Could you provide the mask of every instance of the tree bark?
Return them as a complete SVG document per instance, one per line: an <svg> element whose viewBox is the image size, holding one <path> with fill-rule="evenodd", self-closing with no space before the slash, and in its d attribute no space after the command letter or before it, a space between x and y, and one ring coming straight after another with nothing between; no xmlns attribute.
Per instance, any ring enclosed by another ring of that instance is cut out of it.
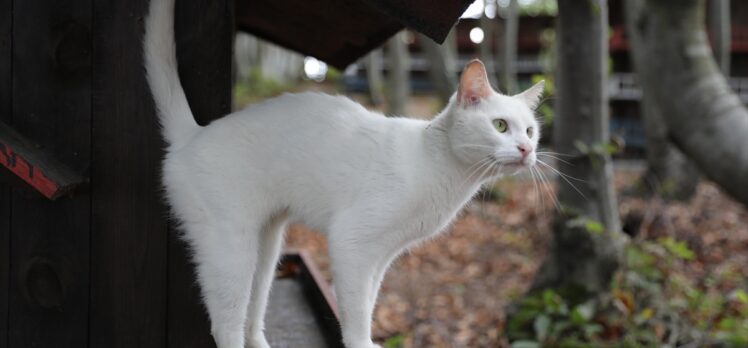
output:
<svg viewBox="0 0 748 348"><path fill-rule="evenodd" d="M369 93L369 97L371 105L379 105L383 103L384 99L384 81L382 71L383 70L382 63L382 49L375 49L366 57L365 61L366 71Z"/></svg>
<svg viewBox="0 0 748 348"><path fill-rule="evenodd" d="M712 46L714 51L715 59L721 71L725 77L730 77L731 47L731 28L730 5L730 0L712 0L708 2L709 6L709 18L707 20L711 37Z"/></svg>
<svg viewBox="0 0 748 348"><path fill-rule="evenodd" d="M628 37L631 47L630 54L639 77L642 93L640 105L640 114L643 120L644 130L647 140L646 156L647 160L647 169L640 181L642 188L646 193L658 195L666 199L686 200L692 197L699 181L699 172L695 165L676 147L670 141L667 127L657 103L652 94L651 86L641 82L641 77L647 64L644 48L647 43L643 42L646 38L641 36L636 29L636 19L644 15L644 9L642 0L630 0L624 2L625 17Z"/></svg>
<svg viewBox="0 0 748 348"><path fill-rule="evenodd" d="M452 30L447 37L441 46L423 34L419 34L419 41L423 47L430 64L429 74L432 83L442 103L446 104L449 100L454 92L457 84L456 71L457 64L456 59L456 44L454 30Z"/></svg>
<svg viewBox="0 0 748 348"><path fill-rule="evenodd" d="M608 24L607 5L605 0L558 0L559 14L557 21L558 49L556 109L556 119L554 123L554 139L556 151L572 155L567 163L560 163L558 170L580 180L557 178L558 196L561 207L554 221L554 240L548 256L536 277L533 289L551 287L572 290L576 296L592 295L607 290L611 278L618 266L623 241L612 182L613 176L610 155L605 150L605 145L609 143L609 123L608 100L606 89L608 52L607 43Z"/></svg>
<svg viewBox="0 0 748 348"><path fill-rule="evenodd" d="M501 65L499 73L499 84L500 90L508 95L512 95L518 92L516 65L517 55L517 41L519 21L518 4L518 0L511 0L505 14L503 29L503 38L501 56Z"/></svg>
<svg viewBox="0 0 748 348"><path fill-rule="evenodd" d="M388 74L388 92L389 99L388 104L388 115L402 116L406 114L406 106L408 97L410 93L409 62L409 58L407 45L402 38L405 32L401 32L391 37L387 44L389 65Z"/></svg>
<svg viewBox="0 0 748 348"><path fill-rule="evenodd" d="M672 141L698 166L702 173L722 187L727 193L739 201L748 205L748 112L738 97L730 88L714 60L703 25L705 4L703 0L648 0L641 16L636 19L635 28L644 39L645 45L643 54L648 64L643 66L642 84L649 86L666 122Z"/></svg>

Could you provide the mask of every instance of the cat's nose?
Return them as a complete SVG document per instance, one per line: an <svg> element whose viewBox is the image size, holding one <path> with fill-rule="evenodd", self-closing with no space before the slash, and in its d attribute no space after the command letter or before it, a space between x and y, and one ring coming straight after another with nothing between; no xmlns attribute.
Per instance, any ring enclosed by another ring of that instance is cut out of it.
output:
<svg viewBox="0 0 748 348"><path fill-rule="evenodd" d="M518 144L517 147L521 154L524 159L532 150L532 145L526 143L524 144Z"/></svg>

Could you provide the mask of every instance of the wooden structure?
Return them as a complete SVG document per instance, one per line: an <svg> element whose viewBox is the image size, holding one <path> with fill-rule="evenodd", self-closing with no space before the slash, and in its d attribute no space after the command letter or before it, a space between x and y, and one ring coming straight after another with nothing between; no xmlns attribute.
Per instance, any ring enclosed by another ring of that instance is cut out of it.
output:
<svg viewBox="0 0 748 348"><path fill-rule="evenodd" d="M152 99L143 73L141 41L148 0L122 0L104 1L0 0L0 121L8 126L0 126L0 164L11 170L0 170L0 348L33 347L213 347L209 326L185 247L170 227L161 193L158 173L164 145L159 134ZM230 0L176 1L176 29L180 75L195 116L202 125L229 112L231 104L234 18L245 28L340 66L347 64L408 24L437 38L452 25L470 0L413 1L387 0L328 0L316 2L324 11L310 12L306 19L291 11L307 1L239 0L240 16L235 16L237 6ZM246 12L259 4L281 18L269 24L266 18L250 18ZM346 36L335 45L310 45L323 37L332 42L337 34ZM315 28L308 23L316 23L327 32L293 32L295 27ZM326 21L336 19L328 13L337 13L348 26L344 29ZM36 186L41 174L46 179Z"/></svg>

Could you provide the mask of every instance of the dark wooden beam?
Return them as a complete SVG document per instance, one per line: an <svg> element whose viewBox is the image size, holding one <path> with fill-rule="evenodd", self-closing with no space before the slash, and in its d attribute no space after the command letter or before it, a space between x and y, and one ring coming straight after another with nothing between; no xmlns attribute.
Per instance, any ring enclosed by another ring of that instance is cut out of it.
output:
<svg viewBox="0 0 748 348"><path fill-rule="evenodd" d="M159 175L163 144L158 130L158 126L143 68L142 43L144 20L148 6L148 0L119 0L115 1L96 1L93 11L93 124L91 171L93 176L90 188L92 198L91 237L90 347L103 348L162 348L166 346L167 325L166 321L167 285L167 225Z"/></svg>
<svg viewBox="0 0 748 348"><path fill-rule="evenodd" d="M9 280L11 255L10 237L11 233L10 228L10 189L8 185L0 185L0 348L7 348L9 323L8 318L9 311L8 295L10 284ZM11 118L12 108L12 40L12 0L0 0L0 121L9 122Z"/></svg>
<svg viewBox="0 0 748 348"><path fill-rule="evenodd" d="M91 0L74 0L62 2L50 0L12 1L12 107L10 125L36 144L47 154L70 166L72 172L86 172L90 159L91 137L91 73L90 64ZM11 199L9 301L8 347L84 347L88 346L89 280L90 196L84 191L54 202L29 195L14 188ZM27 172L35 184L44 184L44 180L36 181L42 173L52 182L71 176L57 172L60 166L49 164L56 162L37 153L34 145L25 144L5 128L2 141L19 141L18 145L6 142L5 162L11 161L14 152L16 169ZM58 188L48 187L47 195L53 197L63 186Z"/></svg>

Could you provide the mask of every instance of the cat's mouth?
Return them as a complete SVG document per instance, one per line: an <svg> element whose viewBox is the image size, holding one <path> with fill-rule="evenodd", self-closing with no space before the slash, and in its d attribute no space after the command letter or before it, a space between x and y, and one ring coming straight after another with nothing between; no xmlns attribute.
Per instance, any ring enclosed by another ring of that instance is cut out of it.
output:
<svg viewBox="0 0 748 348"><path fill-rule="evenodd" d="M534 165L534 161L531 161L529 157L519 158L510 160L506 160L502 161L492 155L492 158L496 164L503 168L511 170L517 170L530 167Z"/></svg>

